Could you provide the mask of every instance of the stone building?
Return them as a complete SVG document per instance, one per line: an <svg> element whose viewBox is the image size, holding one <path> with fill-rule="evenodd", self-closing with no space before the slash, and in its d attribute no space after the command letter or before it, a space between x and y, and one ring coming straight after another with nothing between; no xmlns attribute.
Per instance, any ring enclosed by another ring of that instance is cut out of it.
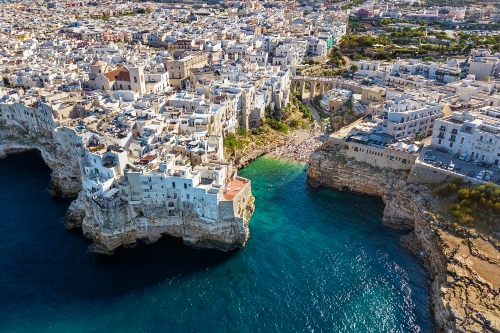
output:
<svg viewBox="0 0 500 333"><path fill-rule="evenodd" d="M190 70L194 68L203 68L207 63L207 54L203 52L195 52L195 53L174 55L174 59L164 59L165 69L169 72L169 76L170 84L176 88L180 88L185 87L186 80L190 78Z"/></svg>

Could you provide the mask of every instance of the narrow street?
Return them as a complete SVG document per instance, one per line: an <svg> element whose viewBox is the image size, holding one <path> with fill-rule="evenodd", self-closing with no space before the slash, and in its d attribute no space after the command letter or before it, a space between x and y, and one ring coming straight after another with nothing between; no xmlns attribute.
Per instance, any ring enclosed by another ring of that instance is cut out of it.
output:
<svg viewBox="0 0 500 333"><path fill-rule="evenodd" d="M303 102L311 111L315 120L320 127L321 129L322 127L322 122L320 117L318 113L312 104L309 99L303 99Z"/></svg>

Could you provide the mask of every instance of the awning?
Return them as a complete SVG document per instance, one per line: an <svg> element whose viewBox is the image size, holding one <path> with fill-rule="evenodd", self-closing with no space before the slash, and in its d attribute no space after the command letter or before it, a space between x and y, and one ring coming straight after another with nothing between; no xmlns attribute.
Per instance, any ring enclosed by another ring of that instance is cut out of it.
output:
<svg viewBox="0 0 500 333"><path fill-rule="evenodd" d="M112 189L111 189L106 193L104 195L105 198L109 198L111 197L118 192L119 192L119 189L115 188L114 188Z"/></svg>

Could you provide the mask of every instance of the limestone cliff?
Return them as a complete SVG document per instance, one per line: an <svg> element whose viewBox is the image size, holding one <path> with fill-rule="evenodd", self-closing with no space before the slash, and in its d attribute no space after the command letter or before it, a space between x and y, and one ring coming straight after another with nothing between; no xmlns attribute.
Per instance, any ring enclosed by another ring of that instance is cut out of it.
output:
<svg viewBox="0 0 500 333"><path fill-rule="evenodd" d="M308 183L314 186L323 186L381 197L386 205L382 222L386 226L394 228L412 230L410 234L403 237L403 241L416 253L420 253L431 278L431 303L438 332L475 332L485 329L496 332L500 326L500 309L497 298L498 280L494 272L500 273L500 263L497 258L500 247L493 239L478 235L456 226L450 227L450 222L438 214L439 208L434 205L435 200L426 185L429 172L416 165L409 171L399 171L380 168L346 158L341 147L326 144L311 155L308 176ZM439 177L433 173L432 177Z"/></svg>
<svg viewBox="0 0 500 333"><path fill-rule="evenodd" d="M12 153L17 153L35 149L40 151L45 162L52 170L49 191L51 195L65 198L77 197L71 204L66 214L65 219L67 228L81 227L85 236L91 238L93 242L90 249L95 252L110 254L119 246L131 246L139 240L154 242L164 234L182 237L185 244L197 248L211 248L226 251L244 246L249 237L248 223L254 208L250 185L231 201L221 201L219 205L219 219L215 221L208 220L194 214L184 214L190 207L178 206L185 209L168 214L165 208L144 205L136 206L130 205L107 209L102 209L90 199L82 191L79 161L65 146L64 133L57 137L56 132L42 127L31 128L21 122L8 125L0 122L0 158Z"/></svg>
<svg viewBox="0 0 500 333"><path fill-rule="evenodd" d="M54 132L42 128L37 131L28 130L20 124L18 125L7 125L0 122L0 158L12 153L19 153L25 151L36 149L40 152L46 164L52 169L51 178L51 182L49 186L49 191L51 195L65 198L75 197L81 189L80 174L78 163L74 163L68 153L58 146L54 137Z"/></svg>
<svg viewBox="0 0 500 333"><path fill-rule="evenodd" d="M190 204L184 203L178 206L187 210L178 209L169 214L165 207L152 205L126 205L104 209L81 193L75 201L70 206L66 215L66 224L69 228L81 226L85 236L92 239L93 243L90 248L94 252L106 254L112 254L113 250L121 246L134 246L140 239L149 243L155 242L164 234L181 237L186 245L198 248L207 248L227 251L243 247L249 237L248 222L254 210L254 199L251 193L251 187L247 185L247 188L231 201L219 201L219 219L212 222L194 213L185 213L190 207L183 207Z"/></svg>

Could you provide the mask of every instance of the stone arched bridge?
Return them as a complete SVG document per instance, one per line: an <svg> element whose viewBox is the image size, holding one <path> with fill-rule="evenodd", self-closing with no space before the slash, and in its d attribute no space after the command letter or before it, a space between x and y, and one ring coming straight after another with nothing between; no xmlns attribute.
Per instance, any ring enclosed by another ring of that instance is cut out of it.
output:
<svg viewBox="0 0 500 333"><path fill-rule="evenodd" d="M321 95L322 95L329 90L336 88L348 89L356 93L362 93L362 88L357 82L350 80L342 78L336 77L325 77L303 76L291 76L291 86L295 89L299 85L300 92L300 96L304 95L306 83L310 83L310 98L312 99L317 91Z"/></svg>

